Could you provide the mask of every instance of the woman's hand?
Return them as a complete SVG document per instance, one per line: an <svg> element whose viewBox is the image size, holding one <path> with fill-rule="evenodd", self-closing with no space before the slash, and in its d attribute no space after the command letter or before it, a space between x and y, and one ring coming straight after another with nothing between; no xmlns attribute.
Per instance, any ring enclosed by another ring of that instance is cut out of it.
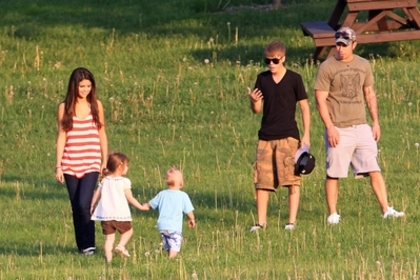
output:
<svg viewBox="0 0 420 280"><path fill-rule="evenodd" d="M56 180L60 183L64 183L64 175L62 170L61 167L56 167L55 170L55 176Z"/></svg>

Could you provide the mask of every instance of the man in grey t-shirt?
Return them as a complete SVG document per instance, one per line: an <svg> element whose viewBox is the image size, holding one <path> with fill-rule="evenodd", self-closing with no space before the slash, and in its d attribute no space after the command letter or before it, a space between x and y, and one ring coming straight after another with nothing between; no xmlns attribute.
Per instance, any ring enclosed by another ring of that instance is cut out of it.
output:
<svg viewBox="0 0 420 280"><path fill-rule="evenodd" d="M326 198L329 211L329 216L327 220L328 224L338 224L341 216L337 214L337 209L339 178L347 178L349 164L356 178L369 176L372 188L380 205L383 218L392 217L401 217L405 213L397 211L388 205L386 186L377 160L377 142L380 138L381 134L378 116L377 99L374 87L374 81L369 61L353 53L357 44L355 31L348 27L342 27L335 33L336 43L336 54L325 61L320 65L315 82L315 91L318 109L325 126L326 160L326 181L325 186ZM372 127L367 123L365 109L366 105L372 120Z"/></svg>

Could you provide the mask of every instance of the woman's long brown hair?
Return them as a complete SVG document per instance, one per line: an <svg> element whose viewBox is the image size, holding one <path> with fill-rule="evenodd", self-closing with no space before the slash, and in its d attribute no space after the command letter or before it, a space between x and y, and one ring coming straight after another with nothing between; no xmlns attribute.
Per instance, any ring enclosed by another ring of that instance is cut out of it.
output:
<svg viewBox="0 0 420 280"><path fill-rule="evenodd" d="M61 124L64 131L68 131L72 129L73 125L73 116L75 116L75 111L78 95L79 83L83 80L89 80L92 84L91 91L87 98L91 108L91 112L95 123L99 130L103 125L99 119L99 112L97 100L97 96L95 80L93 74L86 68L81 67L75 69L72 73L69 80L67 94L65 100L64 99L65 108L63 117L61 121Z"/></svg>

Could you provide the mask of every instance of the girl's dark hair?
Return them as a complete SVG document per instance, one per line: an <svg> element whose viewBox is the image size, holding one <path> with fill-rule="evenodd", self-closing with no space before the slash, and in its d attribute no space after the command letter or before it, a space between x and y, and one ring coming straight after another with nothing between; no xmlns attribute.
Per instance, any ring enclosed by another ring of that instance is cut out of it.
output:
<svg viewBox="0 0 420 280"><path fill-rule="evenodd" d="M122 164L127 164L129 161L128 157L124 154L119 152L111 152L108 156L107 164L106 168L102 170L102 176L105 177L109 175L114 173Z"/></svg>
<svg viewBox="0 0 420 280"><path fill-rule="evenodd" d="M90 104L92 116L95 123L99 130L103 126L99 119L99 111L97 101L97 96L95 80L93 75L88 69L81 67L74 69L71 75L69 80L67 92L65 100L64 99L65 108L63 117L61 121L61 124L64 131L69 131L73 126L73 117L75 113L76 104L79 92L79 83L83 80L88 80L91 82L92 86L90 94L87 96L87 100Z"/></svg>

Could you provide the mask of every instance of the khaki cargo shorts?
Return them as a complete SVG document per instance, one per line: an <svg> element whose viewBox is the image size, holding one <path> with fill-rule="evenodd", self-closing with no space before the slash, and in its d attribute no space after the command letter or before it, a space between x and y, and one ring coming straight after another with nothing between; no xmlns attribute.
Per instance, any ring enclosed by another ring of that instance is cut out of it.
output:
<svg viewBox="0 0 420 280"><path fill-rule="evenodd" d="M261 140L258 141L256 156L256 161L254 164L254 183L256 189L262 189L274 191L280 186L300 186L301 177L295 175L295 156L299 146L299 140L291 137L284 139L267 141Z"/></svg>

